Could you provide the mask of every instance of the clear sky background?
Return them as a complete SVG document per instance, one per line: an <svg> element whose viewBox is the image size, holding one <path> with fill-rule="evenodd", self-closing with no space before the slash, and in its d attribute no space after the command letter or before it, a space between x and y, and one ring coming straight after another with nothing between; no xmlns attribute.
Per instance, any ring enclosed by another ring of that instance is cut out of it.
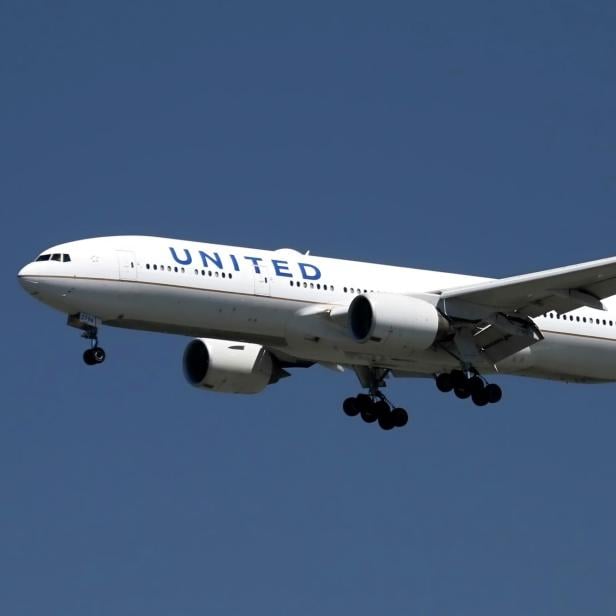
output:
<svg viewBox="0 0 616 616"><path fill-rule="evenodd" d="M387 393L413 412L409 427L389 434L342 415L340 401L359 390L353 374L338 375L318 367L301 372L254 397L215 395L189 388L180 372L184 338L106 329L101 334L108 362L92 370L82 363L83 340L58 314L27 297L14 279L18 268L51 244L95 235L140 233L266 248L293 247L323 255L498 277L615 255L614 206L616 195L616 9L613 2L146 2L0 2L0 205L2 213L3 347L0 375L0 613L8 615L387 614L616 614L616 385L592 387L502 377L503 403L480 409L437 392L432 381L393 381Z"/></svg>

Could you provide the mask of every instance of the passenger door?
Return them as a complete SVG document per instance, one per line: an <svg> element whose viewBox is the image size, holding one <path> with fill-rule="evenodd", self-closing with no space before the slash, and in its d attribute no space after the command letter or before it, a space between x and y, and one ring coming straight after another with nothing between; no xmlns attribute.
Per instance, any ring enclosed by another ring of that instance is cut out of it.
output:
<svg viewBox="0 0 616 616"><path fill-rule="evenodd" d="M117 250L119 273L119 280L137 280L137 267L135 253L131 251L121 250Z"/></svg>

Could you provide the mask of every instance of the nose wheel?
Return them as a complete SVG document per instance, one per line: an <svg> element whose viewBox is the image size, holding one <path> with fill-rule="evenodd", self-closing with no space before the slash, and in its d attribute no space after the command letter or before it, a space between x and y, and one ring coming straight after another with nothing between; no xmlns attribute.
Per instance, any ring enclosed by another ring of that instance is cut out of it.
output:
<svg viewBox="0 0 616 616"><path fill-rule="evenodd" d="M96 365L104 362L106 354L103 348L98 346L94 346L86 350L83 354L83 358L84 362L88 365Z"/></svg>

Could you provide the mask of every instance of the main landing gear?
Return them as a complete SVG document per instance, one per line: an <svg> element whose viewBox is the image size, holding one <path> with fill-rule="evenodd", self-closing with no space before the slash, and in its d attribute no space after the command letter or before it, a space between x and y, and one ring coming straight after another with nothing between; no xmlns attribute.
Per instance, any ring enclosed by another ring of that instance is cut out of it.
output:
<svg viewBox="0 0 616 616"><path fill-rule="evenodd" d="M372 423L377 422L382 429L387 431L396 428L404 427L408 423L409 417L408 412L402 408L394 407L378 389L368 394L359 394L355 397L350 397L344 400L343 406L343 410L345 414L351 417L359 415L367 423Z"/></svg>
<svg viewBox="0 0 616 616"><path fill-rule="evenodd" d="M94 327L87 327L82 334L82 337L90 340L91 347L83 353L83 360L88 365L97 365L103 363L106 357L106 353L102 347L98 346L98 328Z"/></svg>
<svg viewBox="0 0 616 616"><path fill-rule="evenodd" d="M387 431L405 426L409 420L408 412L404 408L395 407L380 390L387 385L385 380L389 373L387 369L357 366L354 369L361 384L370 393L361 393L356 396L345 399L343 405L343 410L346 415L352 417L359 415L367 423L373 423L377 422L382 429Z"/></svg>
<svg viewBox="0 0 616 616"><path fill-rule="evenodd" d="M500 401L502 397L502 390L498 385L486 383L484 379L476 373L467 373L461 370L455 370L449 373L441 373L436 376L436 383L437 387L440 391L445 393L453 391L456 396L461 399L466 399L470 397L476 406L484 406L488 404L494 404Z"/></svg>

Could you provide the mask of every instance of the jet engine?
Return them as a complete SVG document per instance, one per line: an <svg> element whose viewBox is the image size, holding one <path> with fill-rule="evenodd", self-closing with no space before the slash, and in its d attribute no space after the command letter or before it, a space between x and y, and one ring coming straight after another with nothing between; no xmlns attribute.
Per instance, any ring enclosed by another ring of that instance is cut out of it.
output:
<svg viewBox="0 0 616 616"><path fill-rule="evenodd" d="M446 336L450 328L448 321L437 310L433 305L419 298L392 294L369 294L357 296L351 303L348 312L348 324L355 340L361 343L378 343L391 352L413 353L427 350L438 340Z"/></svg>
<svg viewBox="0 0 616 616"><path fill-rule="evenodd" d="M280 379L290 374L282 369L273 355L260 345L230 341L200 338L192 340L186 347L183 357L183 367L185 378L193 386L218 392L252 394L259 393L269 384L275 383Z"/></svg>

